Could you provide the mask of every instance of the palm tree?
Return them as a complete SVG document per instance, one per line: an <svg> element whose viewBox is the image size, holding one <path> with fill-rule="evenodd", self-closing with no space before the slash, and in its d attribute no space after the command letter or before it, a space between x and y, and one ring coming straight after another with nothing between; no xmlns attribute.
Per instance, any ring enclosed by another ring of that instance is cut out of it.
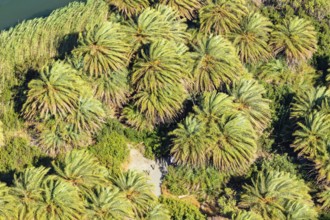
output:
<svg viewBox="0 0 330 220"><path fill-rule="evenodd" d="M122 107L123 104L126 103L128 95L129 95L129 89L127 77L128 75L128 69L124 69L119 71L113 72L107 77L101 77L97 79L93 82L94 93L95 97L99 99L101 102L110 107Z"/></svg>
<svg viewBox="0 0 330 220"><path fill-rule="evenodd" d="M112 189L109 187L97 187L87 194L86 198L88 203L86 207L87 211L86 219L93 220L105 220L112 219L116 220L123 219L128 219L133 216L133 213L129 203L125 198L123 194L121 194L117 188Z"/></svg>
<svg viewBox="0 0 330 220"><path fill-rule="evenodd" d="M297 96L294 97L294 102L291 109L291 116L297 119L300 119L307 116L315 111L317 111L321 110L322 104L328 99L330 99L330 90L329 90L325 87L311 87L306 90L304 90L300 92L298 92Z"/></svg>
<svg viewBox="0 0 330 220"><path fill-rule="evenodd" d="M33 167L29 168L26 168L23 172L18 175L17 174L14 176L13 187L10 193L15 196L17 200L16 206L18 211L17 219L33 219L35 210L38 208L39 202L42 198L43 188L42 190L42 185L45 179L48 172L49 172L49 168L40 167L38 168Z"/></svg>
<svg viewBox="0 0 330 220"><path fill-rule="evenodd" d="M203 167L209 164L209 160L208 156L212 147L216 142L216 138L208 132L206 124L194 116L190 115L181 123L179 123L177 128L169 134L173 136L172 140L173 146L171 152L173 158L176 163L190 166L195 167Z"/></svg>
<svg viewBox="0 0 330 220"><path fill-rule="evenodd" d="M243 16L247 14L247 10L246 5L244 0L208 0L206 5L202 7L199 11L200 23L201 23L200 30L208 34L212 33L225 35L236 29L239 29L239 25Z"/></svg>
<svg viewBox="0 0 330 220"><path fill-rule="evenodd" d="M319 197L318 202L320 202L322 204L321 208L326 211L328 211L330 208L330 189L329 187L325 187L319 194L318 192L318 199Z"/></svg>
<svg viewBox="0 0 330 220"><path fill-rule="evenodd" d="M164 39L172 41L179 43L183 43L187 41L188 35L186 31L188 25L185 23L185 19L180 18L180 16L178 12L167 6L159 5L154 8L146 8L138 17L135 22L131 21L128 25L127 31L129 36L132 36L132 45L134 45L134 51L136 51L143 45L154 42L159 41L159 39Z"/></svg>
<svg viewBox="0 0 330 220"><path fill-rule="evenodd" d="M68 183L61 180L56 179L52 177L48 177L44 182L42 188L42 197L35 211L34 215L35 219L81 219L81 217L85 212L84 204L82 200L79 195L78 191L75 187Z"/></svg>
<svg viewBox="0 0 330 220"><path fill-rule="evenodd" d="M171 122L175 118L176 118L181 111L183 107L183 103L187 96L186 90L179 85L172 87L168 85L165 87L152 92L148 91L149 90L140 91L133 97L135 100L135 105L138 109L140 113L144 114L147 119L152 123L152 126L167 122Z"/></svg>
<svg viewBox="0 0 330 220"><path fill-rule="evenodd" d="M310 22L306 20L301 18L296 17L288 20L284 20L283 24L279 24L275 26L275 29L272 33L271 44L274 49L274 54L283 53L289 63L296 63L301 62L305 60L310 59L317 48L317 40L316 33L313 26Z"/></svg>
<svg viewBox="0 0 330 220"><path fill-rule="evenodd" d="M107 169L100 165L96 158L84 150L73 150L66 154L64 159L58 161L52 162L53 167L59 179L70 184L75 187L79 188L84 193L89 192L92 187L105 184L106 182L105 176L107 175Z"/></svg>
<svg viewBox="0 0 330 220"><path fill-rule="evenodd" d="M35 119L39 116L40 118L45 119L52 117L64 119L68 115L73 113L78 103L79 97L85 86L83 80L77 75L77 71L69 65L64 63L61 60L43 68L40 73L40 78L32 80L28 85L29 89L26 102L23 107L23 113L26 118L30 120Z"/></svg>
<svg viewBox="0 0 330 220"><path fill-rule="evenodd" d="M263 220L263 218L259 215L255 213L252 211L241 211L236 215L232 216L232 219L235 220Z"/></svg>
<svg viewBox="0 0 330 220"><path fill-rule="evenodd" d="M213 148L210 153L211 160L213 164L213 166L223 172L234 173L241 173L247 170L254 161L256 157L257 150L256 135L254 130L250 122L242 115L235 115L233 116L223 116L211 131L215 131L213 134L216 138L217 143Z"/></svg>
<svg viewBox="0 0 330 220"><path fill-rule="evenodd" d="M205 91L210 91L215 90L225 83L229 83L242 74L243 68L240 62L233 46L229 41L224 38L220 36L207 37L203 37L199 36L197 40L197 45L193 45L196 52L193 55L194 62L193 69L193 78L195 83L194 87L197 92Z"/></svg>
<svg viewBox="0 0 330 220"><path fill-rule="evenodd" d="M150 5L149 0L107 0L108 3L113 6L120 12L126 16L129 17L133 17L133 16L138 14Z"/></svg>
<svg viewBox="0 0 330 220"><path fill-rule="evenodd" d="M46 123L47 124L42 124L37 127L39 132L38 137L38 145L48 154L54 156L59 153L63 153L76 148L87 146L92 143L91 137L89 133L83 132L76 132L73 125L60 121L58 122L51 120Z"/></svg>
<svg viewBox="0 0 330 220"><path fill-rule="evenodd" d="M295 138L294 142L292 146L295 150L299 152L299 155L303 155L308 158L313 159L317 157L323 156L327 154L328 146L329 148L330 138L329 136L330 132L330 114L315 113L307 116L304 123L298 122L298 129L292 134Z"/></svg>
<svg viewBox="0 0 330 220"><path fill-rule="evenodd" d="M219 92L214 91L212 92L204 92L199 101L197 106L194 106L194 110L195 112L201 120L205 120L208 124L216 122L221 119L223 115L229 115L235 112L233 97L227 95L227 94Z"/></svg>
<svg viewBox="0 0 330 220"><path fill-rule="evenodd" d="M254 128L261 133L268 126L271 119L270 100L263 97L266 93L265 88L255 80L239 80L241 81L236 81L233 85L231 89L229 89L229 94L234 97L234 102L238 111L243 113L251 123Z"/></svg>
<svg viewBox="0 0 330 220"><path fill-rule="evenodd" d="M152 208L152 209L148 211L147 216L143 219L148 220L169 220L171 219L169 213L169 212L162 204L158 204L153 207Z"/></svg>
<svg viewBox="0 0 330 220"><path fill-rule="evenodd" d="M241 61L247 63L256 63L262 60L267 60L270 56L270 52L271 50L268 44L272 24L269 19L263 16L257 12L253 12L246 15L240 23L240 27L231 34L230 33L230 38L236 48L236 49L239 54Z"/></svg>
<svg viewBox="0 0 330 220"><path fill-rule="evenodd" d="M102 126L104 122L105 114L104 109L103 111L102 103L90 95L89 94L85 94L80 97L79 98L78 104L76 110L73 114L68 117L68 122L72 124L74 128L74 130L78 133L80 132L93 133L97 132Z"/></svg>
<svg viewBox="0 0 330 220"><path fill-rule="evenodd" d="M246 208L262 216L262 218L266 220L277 219L287 219L291 216L299 215L302 206L311 211L305 213L305 219L316 219L317 214L313 206L314 205L309 194L309 187L301 180L297 179L297 177L288 173L271 170L264 170L257 173L257 176L251 180L253 184L243 186L244 192L241 197L240 207Z"/></svg>
<svg viewBox="0 0 330 220"><path fill-rule="evenodd" d="M140 131L145 130L152 131L154 128L153 122L137 109L137 107L131 105L127 105L129 106L124 107L121 113L121 115L120 119L124 121L129 125L135 128Z"/></svg>
<svg viewBox="0 0 330 220"><path fill-rule="evenodd" d="M181 16L187 18L185 19L191 20L196 17L196 12L200 9L203 4L203 0L160 0L160 3L163 4L167 5L173 8L179 12Z"/></svg>
<svg viewBox="0 0 330 220"><path fill-rule="evenodd" d="M186 61L184 58L188 52L188 48L182 44L177 45L175 42L162 40L152 43L149 47L142 51L141 55L134 64L131 78L131 82L137 91L143 90L152 92L167 85L176 86L180 86L182 79L187 78L188 74Z"/></svg>
<svg viewBox="0 0 330 220"><path fill-rule="evenodd" d="M131 47L127 40L127 36L125 32L123 27L115 23L107 22L87 30L79 35L78 43L78 47L73 50L74 57L82 62L83 70L89 75L95 77L104 76L108 76L114 71L118 71L124 68L128 65L130 58Z"/></svg>
<svg viewBox="0 0 330 220"><path fill-rule="evenodd" d="M2 220L11 219L15 219L16 211L17 211L15 197L12 196L9 192L10 192L10 188L5 185L7 184L1 183L0 184L0 219Z"/></svg>
<svg viewBox="0 0 330 220"><path fill-rule="evenodd" d="M128 202L130 203L134 213L137 218L142 218L157 200L155 196L152 191L152 186L147 182L147 178L143 173L139 173L136 171L130 171L130 170L124 173L121 173L111 178L113 185L119 188L119 189L125 196Z"/></svg>

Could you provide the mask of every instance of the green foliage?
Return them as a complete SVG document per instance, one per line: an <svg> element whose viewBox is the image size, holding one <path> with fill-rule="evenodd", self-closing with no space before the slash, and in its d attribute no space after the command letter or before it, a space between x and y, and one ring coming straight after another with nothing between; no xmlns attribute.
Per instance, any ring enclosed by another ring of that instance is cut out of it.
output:
<svg viewBox="0 0 330 220"><path fill-rule="evenodd" d="M198 208L186 202L182 201L178 199L168 198L164 197L160 197L160 201L170 212L171 220L186 220L190 219L199 220L205 220L206 218L198 209Z"/></svg>
<svg viewBox="0 0 330 220"><path fill-rule="evenodd" d="M87 30L79 35L78 43L78 47L73 50L72 52L75 57L82 62L82 68L88 75L96 77L103 76L111 76L112 71L118 71L126 67L129 61L129 55L131 48L127 40L127 36L124 31L122 26L118 24L108 22L110 23L103 23L92 28Z"/></svg>
<svg viewBox="0 0 330 220"><path fill-rule="evenodd" d="M238 78L242 74L243 68L241 64L233 46L229 41L221 36L214 36L212 37L198 36L196 45L193 45L195 51L196 51L193 55L194 62L192 74L193 75L194 89L196 91L210 91L218 89L223 84L232 82L233 80Z"/></svg>
<svg viewBox="0 0 330 220"><path fill-rule="evenodd" d="M260 14L256 12L253 12L243 18L243 19L240 23L240 27L230 35L230 39L231 39L239 54L240 58L242 62L255 63L263 60L267 60L271 55L270 53L271 49L268 44L272 24L267 17L265 17Z"/></svg>
<svg viewBox="0 0 330 220"><path fill-rule="evenodd" d="M97 158L99 162L109 170L111 174L118 174L122 168L122 164L128 159L129 152L125 136L119 134L115 131L104 135L99 138L96 144L89 147L88 151Z"/></svg>
<svg viewBox="0 0 330 220"><path fill-rule="evenodd" d="M279 24L275 26L274 32L272 32L271 45L273 46L275 55L281 52L284 53L288 62L292 63L296 63L301 62L305 60L310 59L317 48L317 42L316 33L313 26L309 21L297 17L288 20L284 20L283 24Z"/></svg>
<svg viewBox="0 0 330 220"><path fill-rule="evenodd" d="M206 168L190 168L182 166L177 167L169 166L168 168L168 172L166 175L162 184L170 193L179 196L192 194L196 196L199 201L211 201L213 197L213 199L218 197L222 191L225 184L228 182L229 178L226 174L218 172L216 169L210 167Z"/></svg>
<svg viewBox="0 0 330 220"><path fill-rule="evenodd" d="M199 12L200 21L201 25L200 30L206 33L212 33L225 35L229 33L234 30L239 28L239 25L243 16L247 14L247 8L244 0L229 0L231 1L223 0L208 0L206 5L201 8Z"/></svg>
<svg viewBox="0 0 330 220"><path fill-rule="evenodd" d="M309 219L317 219L317 213L313 205L314 205L309 194L310 189L304 182L293 175L283 172L263 170L257 174L257 176L251 180L252 184L243 186L245 191L242 195L240 205L241 207L248 208L254 212L261 215L265 219L295 219L295 217L302 216Z"/></svg>
<svg viewBox="0 0 330 220"><path fill-rule="evenodd" d="M0 184L0 219L4 220L7 219L13 219L15 215L15 198L11 195L9 193L10 188L5 185L7 184L1 183Z"/></svg>
<svg viewBox="0 0 330 220"><path fill-rule="evenodd" d="M160 3L163 4L167 5L175 9L179 12L181 16L186 18L189 20L191 20L196 17L196 16L198 9L200 9L203 4L203 0L160 0Z"/></svg>
<svg viewBox="0 0 330 220"><path fill-rule="evenodd" d="M263 220L263 218L259 215L251 211L242 211L240 212L232 218L234 219L232 220Z"/></svg>
<svg viewBox="0 0 330 220"><path fill-rule="evenodd" d="M144 9L148 7L150 3L149 4L149 0L107 0L108 3L113 6L120 12L126 16L131 17L138 14L139 13Z"/></svg>
<svg viewBox="0 0 330 220"><path fill-rule="evenodd" d="M51 65L44 67L40 72L40 78L32 80L29 84L29 90L26 101L23 107L23 111L26 118L30 120L39 118L44 119L48 119L51 117L60 118L64 118L73 113L78 101L80 95L84 89L84 81L77 75L77 71L68 65L62 62L56 62Z"/></svg>
<svg viewBox="0 0 330 220"><path fill-rule="evenodd" d="M5 141L4 135L4 131L3 126L4 128L2 121L0 121L0 147L2 147L4 145Z"/></svg>
<svg viewBox="0 0 330 220"><path fill-rule="evenodd" d="M127 202L129 202L132 209L136 217L143 217L144 213L157 201L156 198L152 192L152 186L147 182L147 178L143 173L139 173L135 171L130 171L130 170L124 173L120 173L111 178L113 185L117 187L125 196Z"/></svg>
<svg viewBox="0 0 330 220"><path fill-rule="evenodd" d="M20 171L27 167L35 165L38 161L43 155L40 150L36 147L30 145L26 139L20 137L16 137L9 140L8 140L6 144L0 148L0 172L5 173L11 171Z"/></svg>

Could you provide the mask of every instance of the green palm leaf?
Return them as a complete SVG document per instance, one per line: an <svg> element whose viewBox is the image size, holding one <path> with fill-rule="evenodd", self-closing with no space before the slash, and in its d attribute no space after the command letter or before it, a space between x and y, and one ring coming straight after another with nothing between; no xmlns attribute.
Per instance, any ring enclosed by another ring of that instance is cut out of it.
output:
<svg viewBox="0 0 330 220"><path fill-rule="evenodd" d="M241 211L231 219L236 220L263 220L263 218L259 215L255 213L252 211Z"/></svg>
<svg viewBox="0 0 330 220"><path fill-rule="evenodd" d="M127 105L129 106L124 107L122 111L121 116L120 118L126 122L129 125L135 128L140 131L142 130L146 130L151 131L154 129L154 126L151 120L147 118L146 117L146 116L137 109L137 107L131 105Z"/></svg>
<svg viewBox="0 0 330 220"><path fill-rule="evenodd" d="M157 205L155 205L149 212L148 210L147 216L143 219L148 220L169 220L171 219L169 213L169 212L163 205L159 204Z"/></svg>
<svg viewBox="0 0 330 220"><path fill-rule="evenodd" d="M247 9L245 5L245 0L208 0L206 5L202 7L199 11L200 22L201 24L200 28L202 32L208 33L212 33L225 35L238 28L242 18L247 13Z"/></svg>
<svg viewBox="0 0 330 220"><path fill-rule="evenodd" d="M68 115L73 113L78 101L80 93L84 90L84 81L77 75L77 71L69 65L59 61L49 66L43 68L40 73L40 78L32 80L28 85L29 89L26 102L23 107L24 117L30 120L35 119L39 116L44 119L53 116L56 118L64 118Z"/></svg>
<svg viewBox="0 0 330 220"><path fill-rule="evenodd" d="M124 195L120 193L118 189L112 189L108 187L96 187L93 191L86 196L88 202L87 207L87 219L92 220L109 220L107 219L119 220L129 218L133 215L132 211L130 208L130 203L125 199Z"/></svg>
<svg viewBox="0 0 330 220"><path fill-rule="evenodd" d="M126 41L127 37L123 28L119 24L107 22L100 25L87 30L79 35L78 46L73 52L74 56L81 60L83 67L84 71L89 75L97 77L102 76L106 76L110 75L112 71L116 71L120 70L124 68L128 65L130 57L131 48L130 44Z"/></svg>
<svg viewBox="0 0 330 220"><path fill-rule="evenodd" d="M313 210L310 212L305 212L305 219L316 219L316 213L313 206L313 202L309 193L309 188L303 181L288 173L275 171L269 171L265 170L258 173L256 177L252 179L252 184L243 186L245 191L242 195L239 205L244 208L248 208L252 211L262 216L266 220L276 219L283 220L287 219L298 214L302 211L300 206Z"/></svg>
<svg viewBox="0 0 330 220"><path fill-rule="evenodd" d="M225 83L229 83L242 74L243 68L240 62L233 46L229 41L224 38L220 36L216 36L212 37L198 37L197 43L194 47L195 51L196 51L193 55L194 62L193 69L193 76L195 84L194 87L196 91L210 91L215 90Z"/></svg>
<svg viewBox="0 0 330 220"><path fill-rule="evenodd" d="M315 159L316 157L323 156L327 153L328 144L330 143L330 136L329 138L330 130L330 114L315 113L308 116L303 123L298 122L298 129L292 134L295 138L294 142L292 146L295 150L299 152L299 155L303 155L311 159Z"/></svg>
<svg viewBox="0 0 330 220"><path fill-rule="evenodd" d="M234 103L236 103L236 107L238 111L243 113L251 123L253 127L256 131L262 132L268 126L271 119L270 100L263 97L266 93L265 89L262 85L257 83L257 81L251 80L242 80L236 81L233 85L233 87L229 90L229 94L234 97Z"/></svg>
<svg viewBox="0 0 330 220"><path fill-rule="evenodd" d="M214 167L224 172L233 173L241 173L247 170L249 167L255 160L257 151L256 136L255 132L250 123L244 116L240 115L234 116L223 116L218 122L215 126L218 128L210 131L217 131L212 135L215 135L217 143L216 144L211 151L210 156Z"/></svg>
<svg viewBox="0 0 330 220"><path fill-rule="evenodd" d="M1 183L0 184L0 218L1 220L14 219L17 210L16 206L16 202L15 197L13 197L10 193L9 195L10 189L10 188L5 185L7 184Z"/></svg>
<svg viewBox="0 0 330 220"><path fill-rule="evenodd" d="M26 169L20 175L15 175L13 183L14 185L12 189L12 194L17 198L18 202L16 205L18 212L18 219L26 220L30 219L32 220L34 216L34 212L35 212L39 205L39 201L42 199L42 195L43 191L42 186L44 180L46 176L49 171L49 168L40 167L38 168L31 167Z"/></svg>
<svg viewBox="0 0 330 220"><path fill-rule="evenodd" d="M108 3L113 6L119 11L123 14L129 17L131 17L138 14L139 13L150 5L149 0L107 0Z"/></svg>
<svg viewBox="0 0 330 220"><path fill-rule="evenodd" d="M83 191L83 192L87 192L93 187L97 185L101 185L106 183L105 176L107 173L106 169L100 165L96 158L91 155L85 150L73 150L66 154L63 161L57 161L52 163L54 169L58 177L62 180Z"/></svg>
<svg viewBox="0 0 330 220"><path fill-rule="evenodd" d="M275 29L272 34L271 45L273 46L275 55L283 52L288 62L293 63L301 62L305 60L310 59L317 48L317 42L316 33L313 26L309 21L296 17L288 20L284 20L283 24L279 24L275 26Z"/></svg>
<svg viewBox="0 0 330 220"><path fill-rule="evenodd" d="M269 33L271 32L271 28L272 24L269 19L263 16L257 12L253 12L243 18L243 19L240 23L240 27L231 34L230 33L230 38L235 46L238 53L242 62L249 63L255 63L261 60L267 60L270 56L270 48L268 44L269 38Z"/></svg>
<svg viewBox="0 0 330 220"><path fill-rule="evenodd" d="M35 211L35 219L47 219L51 220L60 219L66 219L70 220L81 219L81 217L85 211L84 205L82 201L76 188L70 184L63 181L54 179L50 177L51 178L46 179L42 187L42 191L43 191L41 200L40 200L38 208Z"/></svg>
<svg viewBox="0 0 330 220"><path fill-rule="evenodd" d="M127 200L130 204L137 218L142 217L146 214L147 210L156 202L156 198L152 191L152 186L147 182L147 178L143 173L139 173L135 171L127 171L129 172L119 174L111 179L114 186L118 187L118 188L125 196Z"/></svg>
<svg viewBox="0 0 330 220"><path fill-rule="evenodd" d="M175 163L187 165L194 167L203 167L209 164L208 157L209 153L216 141L215 142L216 137L210 135L206 128L206 124L201 121L195 117L189 115L183 122L178 124L178 128L169 134L173 136L172 140L173 144L171 151L171 153Z"/></svg>
<svg viewBox="0 0 330 220"><path fill-rule="evenodd" d="M4 131L4 126L1 120L0 123L0 147L2 147L3 146L5 142Z"/></svg>
<svg viewBox="0 0 330 220"><path fill-rule="evenodd" d="M325 189L319 193L318 194L318 199L319 197L318 202L320 202L322 204L321 208L326 211L330 209L330 189L329 187L325 187Z"/></svg>
<svg viewBox="0 0 330 220"><path fill-rule="evenodd" d="M196 17L197 11L201 8L203 4L203 0L160 0L160 3L163 4L167 5L173 8L179 12L181 16L186 18L189 20L191 20Z"/></svg>

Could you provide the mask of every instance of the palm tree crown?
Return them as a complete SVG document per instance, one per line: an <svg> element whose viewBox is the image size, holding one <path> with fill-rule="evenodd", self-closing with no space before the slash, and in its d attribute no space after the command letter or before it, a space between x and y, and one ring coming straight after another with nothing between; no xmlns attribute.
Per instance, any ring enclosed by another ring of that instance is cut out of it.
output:
<svg viewBox="0 0 330 220"><path fill-rule="evenodd" d="M284 20L283 24L279 24L275 26L275 30L272 34L271 44L274 49L274 53L277 54L283 52L288 62L293 63L300 62L304 60L310 59L317 48L317 42L316 33L313 26L307 20L300 18L296 17L288 20Z"/></svg>

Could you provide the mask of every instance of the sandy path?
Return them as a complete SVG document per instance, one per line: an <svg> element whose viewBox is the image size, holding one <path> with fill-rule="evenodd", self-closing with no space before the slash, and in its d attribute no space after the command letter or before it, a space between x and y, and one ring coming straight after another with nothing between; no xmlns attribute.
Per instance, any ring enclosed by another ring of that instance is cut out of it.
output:
<svg viewBox="0 0 330 220"><path fill-rule="evenodd" d="M141 172L145 172L149 177L149 181L154 187L153 191L157 196L161 195L161 187L160 189L162 173L160 169L160 166L153 160L148 159L144 157L142 153L136 149L132 148L131 148L130 152L130 156L129 163L127 167L127 169L140 171Z"/></svg>

